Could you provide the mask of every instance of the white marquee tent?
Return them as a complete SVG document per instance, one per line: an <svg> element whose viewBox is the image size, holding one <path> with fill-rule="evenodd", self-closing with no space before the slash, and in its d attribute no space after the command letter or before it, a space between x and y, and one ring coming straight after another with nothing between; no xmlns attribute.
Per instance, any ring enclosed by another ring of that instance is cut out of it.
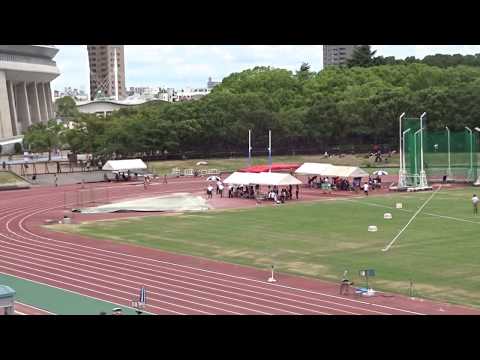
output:
<svg viewBox="0 0 480 360"><path fill-rule="evenodd" d="M325 176L338 177L347 178L354 177L352 178L359 177L367 177L370 175L359 167L349 166L331 166L333 167L327 169L322 175Z"/></svg>
<svg viewBox="0 0 480 360"><path fill-rule="evenodd" d="M273 186L296 185L300 185L302 182L289 174L281 173L272 173L268 172L260 173L253 173L235 172L229 176L223 182L227 184L242 185L269 185Z"/></svg>
<svg viewBox="0 0 480 360"><path fill-rule="evenodd" d="M354 177L366 177L370 175L363 170L358 167L350 166L339 166L330 164L322 163L305 163L295 171L296 174L303 175L316 175L334 177L341 177L345 178Z"/></svg>
<svg viewBox="0 0 480 360"><path fill-rule="evenodd" d="M299 167L295 172L296 174L301 175L323 175L323 173L333 166L332 164L322 163L305 163Z"/></svg>
<svg viewBox="0 0 480 360"><path fill-rule="evenodd" d="M119 171L138 170L147 169L147 167L145 163L140 159L129 159L127 160L110 160L103 166L102 170L113 171Z"/></svg>

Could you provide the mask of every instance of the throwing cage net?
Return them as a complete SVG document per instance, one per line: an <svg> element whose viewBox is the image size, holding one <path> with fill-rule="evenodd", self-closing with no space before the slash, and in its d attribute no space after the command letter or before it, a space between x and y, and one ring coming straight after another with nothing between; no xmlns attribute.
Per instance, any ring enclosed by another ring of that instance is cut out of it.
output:
<svg viewBox="0 0 480 360"><path fill-rule="evenodd" d="M423 160L423 170L429 181L440 181L473 182L477 180L478 176L479 154L479 137L477 132L466 129L462 131L451 131L447 128L443 131L429 131L426 127L424 122L423 131L420 128L420 121L416 118L409 118L404 119L402 136L404 146L403 150L404 164L404 172L405 186L410 187L417 187L421 186L421 182L422 160Z"/></svg>

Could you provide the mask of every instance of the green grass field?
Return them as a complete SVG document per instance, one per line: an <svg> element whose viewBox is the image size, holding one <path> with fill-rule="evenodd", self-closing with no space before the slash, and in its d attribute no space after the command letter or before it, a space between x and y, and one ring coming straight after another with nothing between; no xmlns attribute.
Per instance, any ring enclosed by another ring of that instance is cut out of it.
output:
<svg viewBox="0 0 480 360"><path fill-rule="evenodd" d="M461 189L441 189L433 198L399 238L388 252L381 251L396 235L416 211L432 193L391 194L358 199L294 203L273 207L263 207L247 209L184 214L176 216L160 216L62 226L55 229L75 232L98 238L136 244L174 252L193 255L264 268L273 263L279 271L337 281L345 269L349 269L353 282L363 284L357 275L359 269L370 268L376 269L377 275L372 281L374 288L405 294L409 292L409 280L413 279L415 296L480 307L480 215L474 217L470 201L474 188ZM367 231L368 225L378 225L378 232L372 233ZM393 220L383 220L383 214L388 211L393 214ZM395 209L395 202L402 202L404 209Z"/></svg>
<svg viewBox="0 0 480 360"><path fill-rule="evenodd" d="M7 186L29 186L29 184L19 177L9 172L4 171L0 171L0 187Z"/></svg>
<svg viewBox="0 0 480 360"><path fill-rule="evenodd" d="M388 159L389 162L375 163L373 158L369 158L364 155L347 155L342 157L334 156L326 158L322 155L308 155L286 156L273 156L273 162L295 162L299 163L310 162L316 162L329 163L337 165L344 165L359 166L367 169L372 166L372 171L377 167L384 169L393 168L398 168L399 164L399 157L398 154ZM199 169L204 168L215 168L222 171L233 171L247 166L247 157L243 158L219 159L201 159L156 161L148 163L149 169L158 174L170 174L173 168L180 168L182 169L195 168ZM252 165L268 164L268 159L266 155L265 157L256 157L252 158ZM208 160L208 166L196 166L196 163L202 160Z"/></svg>

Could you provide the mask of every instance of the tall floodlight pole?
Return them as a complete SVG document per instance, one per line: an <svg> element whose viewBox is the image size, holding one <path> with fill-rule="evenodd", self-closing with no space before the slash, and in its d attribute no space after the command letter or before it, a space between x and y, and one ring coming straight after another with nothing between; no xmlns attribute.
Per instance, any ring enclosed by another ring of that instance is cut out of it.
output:
<svg viewBox="0 0 480 360"><path fill-rule="evenodd" d="M271 144L271 130L269 130L269 145L268 149L269 155L269 168L270 166L269 172L271 172L272 163L272 159L271 152L272 151Z"/></svg>
<svg viewBox="0 0 480 360"><path fill-rule="evenodd" d="M447 176L450 178L452 176L451 171L451 154L450 149L451 151L450 144L450 131L448 127L449 126L445 126L445 127L447 131L447 137L448 155L448 167Z"/></svg>
<svg viewBox="0 0 480 360"><path fill-rule="evenodd" d="M251 131L249 128L249 166L251 166L251 149L252 151L251 142Z"/></svg>
<svg viewBox="0 0 480 360"><path fill-rule="evenodd" d="M426 176L426 174L424 170L424 165L423 148L424 150L423 143L423 119L426 115L425 111L420 117L420 143L421 148L420 150L421 158L421 162L420 167L421 165L420 178L420 187L426 187L428 186Z"/></svg>
<svg viewBox="0 0 480 360"><path fill-rule="evenodd" d="M468 127L465 126L465 129L470 132L470 167L468 176L469 180L472 180L473 176L473 134L472 130Z"/></svg>
<svg viewBox="0 0 480 360"><path fill-rule="evenodd" d="M118 91L118 73L117 54L117 49L118 48L114 47L114 72L115 90L115 100L117 101L119 100Z"/></svg>

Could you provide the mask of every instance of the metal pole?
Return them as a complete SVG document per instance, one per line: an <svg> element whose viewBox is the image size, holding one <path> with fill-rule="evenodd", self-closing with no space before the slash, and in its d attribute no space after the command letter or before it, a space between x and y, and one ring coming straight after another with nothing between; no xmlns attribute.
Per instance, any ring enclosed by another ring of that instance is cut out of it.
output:
<svg viewBox="0 0 480 360"><path fill-rule="evenodd" d="M271 147L271 130L269 130L269 145L268 149L269 153L269 172L271 172L272 163L271 150L272 150Z"/></svg>
<svg viewBox="0 0 480 360"><path fill-rule="evenodd" d="M465 129L470 132L470 165L469 178L471 178L473 174L473 133L471 129L469 127L465 126Z"/></svg>
<svg viewBox="0 0 480 360"><path fill-rule="evenodd" d="M426 114L426 112L425 112L421 115L420 120L420 126L421 134L420 132L421 157L421 171L423 174L424 169L423 164L423 118Z"/></svg>
<svg viewBox="0 0 480 360"><path fill-rule="evenodd" d="M418 175L418 171L417 158L418 158L417 153L417 144L416 137L419 132L422 133L422 129L418 129L414 134L414 143L415 161L415 175L419 176ZM422 156L421 161L423 161L423 157ZM417 181L414 183L417 184Z"/></svg>
<svg viewBox="0 0 480 360"><path fill-rule="evenodd" d="M411 132L411 128L409 128L402 133L402 138L403 144L406 144L405 143L405 134L409 132L410 130ZM403 146L403 153L401 157L402 158L403 156L403 165L405 169L405 145L404 145ZM401 160L402 162L402 159Z"/></svg>
<svg viewBox="0 0 480 360"><path fill-rule="evenodd" d="M402 165L402 134L402 119L405 115L405 112L401 114L399 118L399 145L400 163L400 171L404 170L404 162ZM403 152L404 150L404 143L403 145Z"/></svg>
<svg viewBox="0 0 480 360"><path fill-rule="evenodd" d="M251 131L249 128L249 166L251 166L251 149L252 151L251 142Z"/></svg>
<svg viewBox="0 0 480 360"><path fill-rule="evenodd" d="M451 161L450 144L450 131L447 125L446 127L447 133L447 137L448 155L448 176L451 177Z"/></svg>

